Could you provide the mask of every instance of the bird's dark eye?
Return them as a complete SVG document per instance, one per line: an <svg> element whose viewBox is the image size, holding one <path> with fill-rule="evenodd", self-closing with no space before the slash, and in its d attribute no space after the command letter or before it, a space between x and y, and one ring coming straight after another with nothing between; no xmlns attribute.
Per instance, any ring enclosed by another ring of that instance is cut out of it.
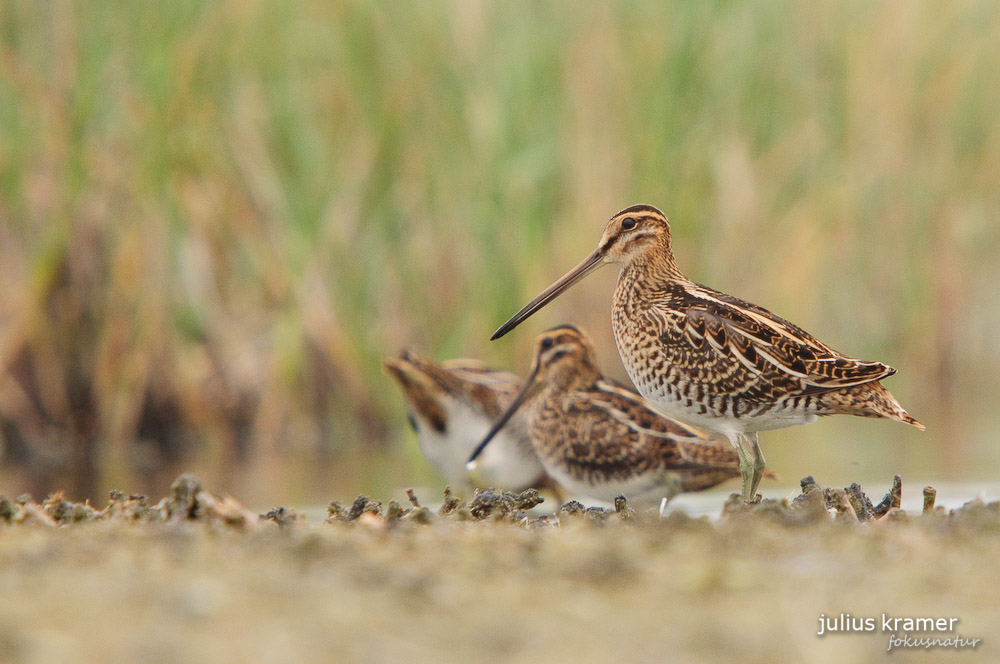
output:
<svg viewBox="0 0 1000 664"><path fill-rule="evenodd" d="M550 349L554 345L554 340L550 337L545 337L541 342L541 348L544 350Z"/></svg>
<svg viewBox="0 0 1000 664"><path fill-rule="evenodd" d="M635 218L631 217L626 217L622 222L621 226L623 230L630 230L636 227L638 222Z"/></svg>

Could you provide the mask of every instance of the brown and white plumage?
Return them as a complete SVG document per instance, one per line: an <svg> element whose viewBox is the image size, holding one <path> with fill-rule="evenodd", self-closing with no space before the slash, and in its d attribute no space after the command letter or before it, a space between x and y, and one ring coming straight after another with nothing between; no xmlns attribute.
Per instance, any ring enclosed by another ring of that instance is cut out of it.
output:
<svg viewBox="0 0 1000 664"><path fill-rule="evenodd" d="M637 393L603 377L597 366L593 346L584 332L571 326L559 326L540 335L536 341L532 370L523 391L479 447L486 450L492 436L503 429L511 415L521 414L527 419L531 440L547 473L572 494L609 502L622 493L635 503L658 503L681 492L708 488L740 474L739 458L732 449L710 443L710 437L695 428L665 416L653 409Z"/></svg>
<svg viewBox="0 0 1000 664"><path fill-rule="evenodd" d="M385 358L383 362L385 370L401 389L407 402L410 422L418 437L418 443L423 454L448 482L459 487L469 487L474 484L518 490L547 485L548 481L531 444L525 422L518 417L485 458L475 477L470 476L465 467L466 460L503 411L510 405L523 386L523 381L512 373L491 369L477 360L457 359L439 363L410 351L403 351L398 358Z"/></svg>
<svg viewBox="0 0 1000 664"><path fill-rule="evenodd" d="M662 412L728 437L741 454L745 498L752 499L764 467L756 432L811 422L821 415L843 414L894 419L923 429L879 382L896 371L881 362L862 361L837 352L797 326L759 306L691 282L677 267L672 250L669 222L660 210L648 205L635 205L616 214L608 223L597 249L575 268L554 283L496 331L494 339L506 333L566 289L607 262L622 267L612 304L612 320L616 343L627 371L640 393Z"/></svg>
<svg viewBox="0 0 1000 664"><path fill-rule="evenodd" d="M861 361L839 353L786 320L752 304L693 283L671 283L658 290L658 298L649 304L645 332L639 331L637 321L623 312L642 304L645 294L639 278L623 278L614 297L625 304L613 308L615 338L632 380L658 404L675 411L677 416L725 434L726 423L718 420L733 420L732 429L753 432L806 423L821 415L847 413L870 417L886 417L921 426L898 405L878 381L895 373L895 369L879 362ZM648 344L651 328L658 343ZM647 371L645 367L663 367L656 371Z"/></svg>

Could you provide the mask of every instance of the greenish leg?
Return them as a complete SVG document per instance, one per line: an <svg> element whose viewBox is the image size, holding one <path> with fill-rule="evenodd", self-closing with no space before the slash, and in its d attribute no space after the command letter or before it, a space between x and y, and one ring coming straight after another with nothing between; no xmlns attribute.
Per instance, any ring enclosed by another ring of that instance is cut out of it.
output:
<svg viewBox="0 0 1000 664"><path fill-rule="evenodd" d="M759 444L757 431L747 436L750 442L753 456L752 463L752 478L750 486L750 498L746 498L746 492L743 499L750 500L756 500L756 492L766 467L766 463ZM741 470L742 468L742 459L741 461Z"/></svg>
<svg viewBox="0 0 1000 664"><path fill-rule="evenodd" d="M751 491L757 487L753 481L755 462L754 454L747 448L748 438L741 434L736 434L736 447L740 463L740 467L742 478L742 493L744 501L749 502L754 494Z"/></svg>

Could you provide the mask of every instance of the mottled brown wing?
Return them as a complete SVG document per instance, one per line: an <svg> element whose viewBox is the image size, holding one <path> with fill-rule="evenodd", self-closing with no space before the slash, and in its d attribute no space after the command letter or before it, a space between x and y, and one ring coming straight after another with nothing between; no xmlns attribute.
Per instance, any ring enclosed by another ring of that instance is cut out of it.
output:
<svg viewBox="0 0 1000 664"><path fill-rule="evenodd" d="M797 326L761 307L700 286L686 286L681 296L672 298L668 307L660 310L668 322L661 338L684 361L712 368L714 374L723 378L733 372L761 377L768 381L798 383L798 392L805 393L838 389L882 379L893 374L895 370L880 362L867 362L848 357L834 350Z"/></svg>
<svg viewBox="0 0 1000 664"><path fill-rule="evenodd" d="M686 470L701 467L684 453L683 445L703 443L709 438L696 430L655 413L637 396L632 396L611 386L611 390L601 389L568 397L563 403L559 414L563 427L562 435L565 445L560 451L561 462L580 477L599 472L602 476L624 478L653 471Z"/></svg>
<svg viewBox="0 0 1000 664"><path fill-rule="evenodd" d="M654 409L638 394L633 390L609 379L603 378L598 380L588 394L589 398L603 409L612 418L638 433L685 442L701 443L711 440L710 436L695 428L675 419L666 416Z"/></svg>

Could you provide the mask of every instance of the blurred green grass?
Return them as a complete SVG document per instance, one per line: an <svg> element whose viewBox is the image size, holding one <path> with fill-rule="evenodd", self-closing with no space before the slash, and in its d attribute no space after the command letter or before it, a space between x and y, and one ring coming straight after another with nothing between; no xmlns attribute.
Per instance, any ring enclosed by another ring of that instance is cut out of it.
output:
<svg viewBox="0 0 1000 664"><path fill-rule="evenodd" d="M472 356L524 372L534 332L568 320L590 329L607 372L623 378L608 325L612 270L573 290L502 343L486 341L497 324L592 249L609 215L633 202L655 203L671 216L680 264L692 278L771 307L850 355L883 360L901 369L888 386L930 430L922 436L883 424L841 419L767 435L771 466L791 478L825 469L830 484L906 471L955 480L983 477L996 464L994 387L1000 377L1000 304L995 285L1000 276L1000 87L1000 10L992 2L700 3L458 2L1 3L0 10L0 477L4 491L68 489L71 497L96 497L112 486L160 493L179 468L194 469L247 500L312 500L435 480L404 427L402 400L380 369L380 359L407 345L437 357Z"/></svg>

